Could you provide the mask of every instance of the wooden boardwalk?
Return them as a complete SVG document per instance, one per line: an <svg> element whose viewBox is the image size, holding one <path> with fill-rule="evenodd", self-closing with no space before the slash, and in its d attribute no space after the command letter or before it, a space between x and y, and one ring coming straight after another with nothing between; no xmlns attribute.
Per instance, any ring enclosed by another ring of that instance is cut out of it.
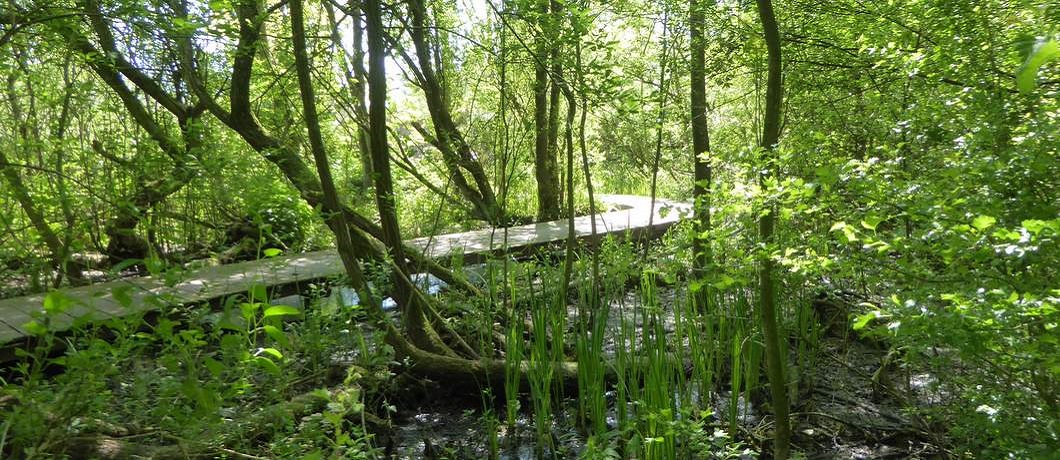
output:
<svg viewBox="0 0 1060 460"><path fill-rule="evenodd" d="M246 291L253 285L279 286L322 279L344 273L336 250L319 251L203 268L183 273L177 282L170 285L157 277L137 277L60 290L60 296L69 302L69 306L60 313L48 315L48 327L53 331L67 330L77 325L159 309L169 305L205 302ZM600 235L631 233L635 235L658 235L690 213L691 205L657 198L655 209L651 209L649 197L623 195L601 195L598 200L624 209L596 215L597 230ZM460 254L467 258L480 259L504 249L503 230L486 229L461 233L419 238L406 241L411 247L420 249L428 256L440 259ZM40 294L0 300L0 344L7 344L31 337L26 324L40 316L46 295ZM509 250L526 250L567 239L569 221L559 220L507 228L507 246ZM575 218L575 235L581 239L591 236L591 221L589 216Z"/></svg>

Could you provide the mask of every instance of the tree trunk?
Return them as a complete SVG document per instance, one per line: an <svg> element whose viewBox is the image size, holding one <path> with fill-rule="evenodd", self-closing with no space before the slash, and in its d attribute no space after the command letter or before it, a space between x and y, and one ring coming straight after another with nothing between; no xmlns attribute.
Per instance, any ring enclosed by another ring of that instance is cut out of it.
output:
<svg viewBox="0 0 1060 460"><path fill-rule="evenodd" d="M667 81L668 43L669 21L669 9L664 7L662 27L661 50L659 61L659 84L657 106L657 118L656 135L650 185L650 207L651 211L649 215L648 228L652 226L654 219L657 194L657 182L662 152L664 133L664 124L666 116L667 88ZM642 258L647 259L649 245L644 243Z"/></svg>
<svg viewBox="0 0 1060 460"><path fill-rule="evenodd" d="M767 371L775 419L774 458L778 460L788 459L790 452L791 430L789 416L790 405L787 394L787 384L785 374L786 358L782 353L776 303L774 272L774 262L772 258L776 209L772 203L759 219L759 232L763 248L760 261L759 282L760 311L764 340ZM781 66L781 46L778 26L770 0L756 0L768 54L768 71L763 131L761 147L763 151L760 179L761 186L765 194L768 180L773 173L774 152L779 140L781 107L783 98Z"/></svg>
<svg viewBox="0 0 1060 460"><path fill-rule="evenodd" d="M712 177L709 136L707 120L708 114L706 95L705 52L706 46L704 34L705 21L704 0L690 0L690 11L689 22L691 59L690 65L691 123L694 170L694 186L693 190L696 225L693 237L693 265L694 275L698 280L705 277L712 261L709 233L711 229L711 207L710 193ZM706 308L709 299L706 288L710 283L703 283L695 298L697 308Z"/></svg>
<svg viewBox="0 0 1060 460"><path fill-rule="evenodd" d="M378 302L365 281L360 264L357 259L358 251L353 242L345 214L340 207L337 193L331 173L319 125L306 50L302 0L293 0L289 3L292 26L292 39L305 123L309 136L310 146L319 176L325 219L329 227L335 233L340 258L353 286L358 292L370 312L374 311L377 321L385 321Z"/></svg>
<svg viewBox="0 0 1060 460"><path fill-rule="evenodd" d="M406 332L417 346L433 353L456 356L444 343L425 316L425 299L408 279L405 271L406 267L394 204L394 197L388 159L385 119L385 81L381 15L378 1L365 2L365 10L368 26L370 65L369 73L370 113L370 147L376 172L375 176L377 204L382 220L384 243L392 255L394 284L399 303L406 309L402 317L406 327ZM345 215L339 204L338 194L333 181L319 123L306 48L304 22L301 0L292 0L291 5L292 36L299 87L310 145L320 179L323 203L327 213L326 218L338 241L340 257L357 290L365 293L373 310L379 307L365 283ZM380 316L378 321L386 321ZM380 308L376 316L382 313Z"/></svg>
<svg viewBox="0 0 1060 460"><path fill-rule="evenodd" d="M436 55L431 52L426 33L428 26L426 16L426 6L424 0L413 0L408 3L412 22L409 31L415 49L417 61L413 62L411 58L404 55L410 65L418 64L419 71L415 73L423 90L435 133L432 140L421 127L420 132L440 151L453 178L453 182L461 193L476 209L476 217L487 221L495 225L502 225L504 220L488 177L472 150L455 123L447 101L449 97L442 82L439 77L439 73L444 73L444 69L436 70L431 58ZM469 182L465 176L465 172L471 178Z"/></svg>
<svg viewBox="0 0 1060 460"><path fill-rule="evenodd" d="M538 22L543 32L537 37L534 64L535 72L533 88L534 92L535 162L535 177L537 185L538 214L536 218L540 221L557 220L561 214L561 197L557 163L555 158L556 130L552 129L555 111L558 101L558 88L554 88L551 98L549 92L550 82L553 78L549 77L549 61L556 59L550 48L549 38L555 35L550 31L555 28L549 19L549 0L538 0Z"/></svg>

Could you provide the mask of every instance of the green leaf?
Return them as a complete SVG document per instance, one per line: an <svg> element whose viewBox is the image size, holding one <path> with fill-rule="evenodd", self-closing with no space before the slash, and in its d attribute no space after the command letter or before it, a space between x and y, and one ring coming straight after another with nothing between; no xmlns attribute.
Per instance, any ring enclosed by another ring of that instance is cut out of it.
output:
<svg viewBox="0 0 1060 460"><path fill-rule="evenodd" d="M283 360L283 354L279 350L269 347L271 348L263 348L259 350L259 354L264 354L269 356L273 359L278 360Z"/></svg>
<svg viewBox="0 0 1060 460"><path fill-rule="evenodd" d="M980 231L986 230L996 224L997 219L993 217L984 215L981 215L972 220L972 226Z"/></svg>
<svg viewBox="0 0 1060 460"><path fill-rule="evenodd" d="M992 233L993 237L1000 240L1006 240L1015 242L1020 240L1022 236L1019 232L1017 232L1010 230L1001 228L996 230Z"/></svg>
<svg viewBox="0 0 1060 460"><path fill-rule="evenodd" d="M208 3L210 9L215 12L222 12L227 10L231 8L231 2L228 0L209 0Z"/></svg>
<svg viewBox="0 0 1060 460"><path fill-rule="evenodd" d="M225 367L222 363L212 358L208 357L204 361L204 365L207 369L215 378L219 377L224 373Z"/></svg>
<svg viewBox="0 0 1060 460"><path fill-rule="evenodd" d="M875 231L878 225L882 222L881 218L874 216L870 216L861 221L860 223L862 227L868 230Z"/></svg>
<svg viewBox="0 0 1060 460"><path fill-rule="evenodd" d="M263 329L267 335L279 344L283 346L289 346L289 342L284 332L278 328L274 326L270 325L264 325Z"/></svg>
<svg viewBox="0 0 1060 460"><path fill-rule="evenodd" d="M1044 229L1049 226L1047 222L1042 220L1032 219L1022 221L1021 225L1028 231L1036 236Z"/></svg>
<svg viewBox="0 0 1060 460"><path fill-rule="evenodd" d="M256 356L252 362L256 365L262 368L269 373L273 375L279 375L281 371L278 365L274 361L267 357L263 356Z"/></svg>
<svg viewBox="0 0 1060 460"><path fill-rule="evenodd" d="M829 232L833 232L844 229L846 227L846 223L842 221L840 221L833 224L833 225L829 230Z"/></svg>
<svg viewBox="0 0 1060 460"><path fill-rule="evenodd" d="M246 302L239 305L241 312L243 318L247 321L251 321L262 304L258 302Z"/></svg>
<svg viewBox="0 0 1060 460"><path fill-rule="evenodd" d="M263 256L266 258L272 258L278 256L282 254L282 250L277 248L267 248L263 250Z"/></svg>
<svg viewBox="0 0 1060 460"><path fill-rule="evenodd" d="M1016 78L1019 91L1026 94L1034 90L1037 86L1037 77L1039 68L1049 62L1060 57L1060 43L1055 40L1039 40L1033 47L1026 60L1021 66L1017 72Z"/></svg>
<svg viewBox="0 0 1060 460"><path fill-rule="evenodd" d="M853 330L860 330L864 328L873 320L884 316L879 310L874 310L859 316L857 318L853 324Z"/></svg>
<svg viewBox="0 0 1060 460"><path fill-rule="evenodd" d="M47 333L47 329L45 326L34 320L24 323L21 327L31 334L37 336L43 335Z"/></svg>
<svg viewBox="0 0 1060 460"><path fill-rule="evenodd" d="M270 307L266 309L264 313L264 317L267 318L277 316L295 316L301 313L297 308L291 306L285 305L276 305Z"/></svg>
<svg viewBox="0 0 1060 460"><path fill-rule="evenodd" d="M845 225L842 229L843 234L846 239L848 243L854 242L858 240L858 237L856 232L853 228Z"/></svg>
<svg viewBox="0 0 1060 460"><path fill-rule="evenodd" d="M266 286L262 284L255 284L251 286L250 291L248 291L251 302L262 302L267 301L267 293Z"/></svg>
<svg viewBox="0 0 1060 460"><path fill-rule="evenodd" d="M43 309L48 314L57 314L62 312L69 308L72 303L71 299L63 293L54 289L46 295L43 301Z"/></svg>

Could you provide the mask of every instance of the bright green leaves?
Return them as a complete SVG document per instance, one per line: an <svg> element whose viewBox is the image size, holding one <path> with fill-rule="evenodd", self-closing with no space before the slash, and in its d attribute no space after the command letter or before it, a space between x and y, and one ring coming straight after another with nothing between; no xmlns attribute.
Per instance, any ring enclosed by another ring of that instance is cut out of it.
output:
<svg viewBox="0 0 1060 460"><path fill-rule="evenodd" d="M852 243L858 241L858 237L856 229L845 222L840 221L835 223L830 229L829 231L833 233L838 232L843 239L843 242L848 243Z"/></svg>
<svg viewBox="0 0 1060 460"><path fill-rule="evenodd" d="M74 300L61 291L54 290L45 295L42 304L43 317L39 312L32 315L37 319L26 322L20 326L33 336L41 336L47 334L49 321L47 317L60 314L70 308L74 304Z"/></svg>
<svg viewBox="0 0 1060 460"><path fill-rule="evenodd" d="M1017 88L1023 93L1028 93L1034 90L1037 86L1037 78L1039 69L1044 65L1049 62L1060 58L1060 43L1056 40L1044 40L1040 39L1035 42L1026 59L1017 72L1016 77Z"/></svg>
<svg viewBox="0 0 1060 460"><path fill-rule="evenodd" d="M262 348L258 350L258 355L260 356L264 355L269 357L275 360L279 360L283 359L283 354L278 350L274 348Z"/></svg>
<svg viewBox="0 0 1060 460"><path fill-rule="evenodd" d="M279 366L273 360L266 356L256 356L252 362L257 366L261 368L270 374L277 376L281 374L281 370Z"/></svg>
<svg viewBox="0 0 1060 460"><path fill-rule="evenodd" d="M862 248L882 253L889 251L893 246L877 234L877 228L887 219L874 214L867 215L856 225L852 225L842 221L837 222L830 228L829 232L838 234L837 237L844 243L848 244L861 242Z"/></svg>
<svg viewBox="0 0 1060 460"><path fill-rule="evenodd" d="M972 227L981 232L986 230L995 225L997 221L997 219L993 217L984 215L980 215L973 219L972 223Z"/></svg>
<svg viewBox="0 0 1060 460"><path fill-rule="evenodd" d="M282 317L302 315L301 309L288 305L269 305L268 293L265 285L254 285L247 291L247 301L238 303L240 318L233 318L227 309L218 322L218 327L232 332L221 337L222 348L233 355L238 361L257 368L275 376L281 374L284 355L277 347L256 347L266 337L280 347L290 347L290 340L282 328Z"/></svg>
<svg viewBox="0 0 1060 460"><path fill-rule="evenodd" d="M61 313L69 308L73 302L71 298L60 291L55 290L48 293L43 300L43 308L46 314L53 315Z"/></svg>
<svg viewBox="0 0 1060 460"><path fill-rule="evenodd" d="M35 320L32 320L21 325L21 327L32 335L36 336L40 336L45 335L48 331L47 327Z"/></svg>
<svg viewBox="0 0 1060 460"><path fill-rule="evenodd" d="M878 226L883 220L883 219L877 216L869 216L860 222L861 228L875 232Z"/></svg>
<svg viewBox="0 0 1060 460"><path fill-rule="evenodd" d="M243 319L248 323L253 320L258 310L261 308L262 304L258 302L246 302L239 305L239 306Z"/></svg>
<svg viewBox="0 0 1060 460"><path fill-rule="evenodd" d="M296 316L302 313L298 309L292 306L284 305L275 305L266 309L263 315L264 318L267 318L281 316Z"/></svg>
<svg viewBox="0 0 1060 460"><path fill-rule="evenodd" d="M233 8L231 0L210 0L207 2L211 11L216 12L224 12Z"/></svg>
<svg viewBox="0 0 1060 460"><path fill-rule="evenodd" d="M1023 228L1036 237L1041 236L1044 231L1050 230L1055 234L1060 233L1060 219L1055 219L1047 221L1033 219L1028 220L1024 220L1021 224Z"/></svg>
<svg viewBox="0 0 1060 460"><path fill-rule="evenodd" d="M879 310L873 310L868 312L857 317L853 323L852 328L857 331L864 329L869 323L876 319L880 318L884 318L888 316Z"/></svg>
<svg viewBox="0 0 1060 460"><path fill-rule="evenodd" d="M277 248L267 248L262 251L263 256L266 258L272 258L280 255L283 251Z"/></svg>

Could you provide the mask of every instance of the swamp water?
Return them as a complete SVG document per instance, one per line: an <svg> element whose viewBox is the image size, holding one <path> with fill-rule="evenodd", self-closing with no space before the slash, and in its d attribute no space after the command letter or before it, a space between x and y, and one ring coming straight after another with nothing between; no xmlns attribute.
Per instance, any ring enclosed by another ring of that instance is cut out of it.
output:
<svg viewBox="0 0 1060 460"><path fill-rule="evenodd" d="M543 419L534 416L535 401L523 392L511 420L507 420L504 387L482 388L483 397L449 395L440 385L411 401L402 402L391 415L392 431L372 443L386 451L389 459L451 459L624 458L620 450L630 442L630 432L643 432L658 414L643 408L649 392L646 388L633 388L627 379L624 397L616 384L608 384L602 393L606 411L604 419L608 441L588 437L577 421L587 401L578 401L577 389L551 393L547 430L537 429ZM903 402L895 397L881 397L872 391L871 375L883 359L883 352L853 341L826 339L821 342L818 354L834 359L818 358L800 377L798 400L793 408L796 430L795 445L810 458L928 458L936 451L930 439L904 412ZM706 399L693 381L695 373L685 359L683 371L670 368L688 379L666 376L664 405L673 409L666 426L651 433L671 438L671 454L681 453L680 458L754 458L767 449L772 427L769 416L764 417L749 396L762 396L745 389L750 385L765 385L751 372L721 355L712 357L719 371L739 374L738 378L718 377ZM684 293L669 287L652 287L650 297L637 288L625 289L609 302L599 350L600 360L659 358L652 349L687 350L691 344L687 321L673 307L685 303ZM333 290L329 301L350 307L359 301L354 290L339 287ZM432 276L416 275L416 280L433 296L446 288L445 283ZM759 359L748 346L735 354L739 361ZM743 317L717 329L738 334ZM575 304L565 312L570 324L579 315ZM643 372L632 377L641 383L653 377ZM384 302L384 309L396 316L393 302ZM661 442L639 433L640 442ZM301 299L278 299L273 302L294 303ZM336 357L340 361L351 360L352 356ZM621 411L617 400L627 401ZM671 455L638 457L667 458ZM566 333L575 334L570 325ZM534 351L525 349L523 357Z"/></svg>

